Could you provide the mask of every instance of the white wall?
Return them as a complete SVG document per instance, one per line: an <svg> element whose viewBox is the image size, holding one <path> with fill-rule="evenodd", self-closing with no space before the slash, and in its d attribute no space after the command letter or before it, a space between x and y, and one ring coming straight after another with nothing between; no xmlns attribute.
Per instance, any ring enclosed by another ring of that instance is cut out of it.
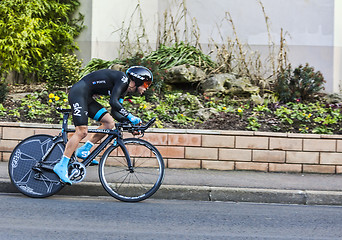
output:
<svg viewBox="0 0 342 240"><path fill-rule="evenodd" d="M278 45L281 27L292 36L287 38L290 62L295 66L308 63L321 71L327 80L326 87L327 92L338 92L342 76L342 58L342 15L342 0L262 0L267 15L271 23L272 40ZM189 14L196 19L200 29L201 36L200 40L203 45L207 44L209 37L213 37L216 41L220 40L216 26L221 22L220 33L227 36L232 36L232 29L227 21L222 21L227 11L229 11L233 19L240 39L263 52L267 52L268 34L263 13L257 0L187 0L186 3ZM86 62L95 57L111 60L117 57L119 44L119 34L113 32L121 27L124 20L126 25L139 0L81 0L82 7L81 11L86 15L86 24L89 28L79 37L78 42L81 48L80 55ZM166 8L176 9L174 2L179 4L180 0L140 0L147 31L153 46L157 37L157 25L158 13L162 14Z"/></svg>
<svg viewBox="0 0 342 240"><path fill-rule="evenodd" d="M341 92L342 90L342 13L342 1L340 0L335 0L335 10L334 14L335 18L334 25L334 67L333 75L334 83L334 89L333 87L334 92Z"/></svg>
<svg viewBox="0 0 342 240"><path fill-rule="evenodd" d="M77 42L80 49L81 50L77 52L79 58L83 60L84 62L83 64L87 63L92 57L91 51L92 47L92 0L81 0L81 5L79 11L83 14L85 15L84 22L84 23L86 27L81 33L79 37L77 38Z"/></svg>
<svg viewBox="0 0 342 240"><path fill-rule="evenodd" d="M82 33L77 40L79 44L80 48L79 56L87 63L91 58L99 58L107 60L113 60L118 56L120 37L120 31L117 31L122 27L123 23L127 26L131 17L131 16L139 1L137 0L81 0L81 7L80 12L85 15L85 25L87 25L87 29ZM149 29L154 29L154 25L157 21L158 5L158 0L150 0L146 1L142 1L141 7L146 26ZM149 31L150 38L156 38L157 33L153 31ZM135 22L138 23L137 18Z"/></svg>

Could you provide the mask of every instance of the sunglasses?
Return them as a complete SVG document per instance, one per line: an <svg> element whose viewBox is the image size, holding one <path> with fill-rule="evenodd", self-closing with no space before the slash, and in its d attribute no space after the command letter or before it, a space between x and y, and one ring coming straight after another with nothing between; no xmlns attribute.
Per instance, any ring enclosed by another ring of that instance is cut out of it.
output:
<svg viewBox="0 0 342 240"><path fill-rule="evenodd" d="M147 90L148 86L149 88L152 83L152 81L144 81L143 85L145 89L146 88Z"/></svg>

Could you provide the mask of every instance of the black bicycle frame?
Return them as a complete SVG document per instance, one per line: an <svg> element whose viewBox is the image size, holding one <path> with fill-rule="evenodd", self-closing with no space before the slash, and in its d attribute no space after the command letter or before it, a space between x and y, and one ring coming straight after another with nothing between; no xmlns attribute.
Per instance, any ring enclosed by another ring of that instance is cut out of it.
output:
<svg viewBox="0 0 342 240"><path fill-rule="evenodd" d="M109 136L98 146L97 146L95 150L85 159L81 162L83 164L87 167L98 154L114 139L115 139L116 137L117 145L121 146L122 150L123 150L126 157L127 163L130 170L132 169L132 165L130 157L128 153L127 149L124 144L121 132L117 129L113 130L107 129L88 129L88 133L99 133L106 134ZM69 130L68 128L68 124L69 112L63 112L63 119L61 135L57 136L56 137L53 144L42 158L42 162L47 157L58 143L62 143L67 144L68 138L67 134L70 133L75 132L75 130ZM39 167L42 167L46 169L53 170L53 166L47 165L48 164L43 164Z"/></svg>

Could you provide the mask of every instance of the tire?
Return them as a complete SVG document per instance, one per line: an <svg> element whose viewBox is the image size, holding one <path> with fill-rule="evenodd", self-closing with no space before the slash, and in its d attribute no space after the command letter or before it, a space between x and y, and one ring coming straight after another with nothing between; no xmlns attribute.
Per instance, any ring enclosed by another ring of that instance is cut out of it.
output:
<svg viewBox="0 0 342 240"><path fill-rule="evenodd" d="M101 183L107 192L116 199L127 202L136 202L144 200L153 195L159 188L162 183L164 175L164 162L162 157L158 150L150 143L141 139L133 138L123 139L123 141L128 151L126 153L121 146L110 146L105 152L100 161L99 172L99 176ZM132 172L128 169L126 157L129 153L130 155L134 172Z"/></svg>
<svg viewBox="0 0 342 240"><path fill-rule="evenodd" d="M9 175L12 182L17 189L26 196L38 198L48 197L56 193L62 189L64 185L60 181L58 176L52 171L41 169L41 172L33 169L37 162L39 162L53 143L53 137L49 135L35 135L25 139L16 146L11 155L9 161ZM58 143L54 148L44 163L53 166L61 159L65 147L63 143Z"/></svg>

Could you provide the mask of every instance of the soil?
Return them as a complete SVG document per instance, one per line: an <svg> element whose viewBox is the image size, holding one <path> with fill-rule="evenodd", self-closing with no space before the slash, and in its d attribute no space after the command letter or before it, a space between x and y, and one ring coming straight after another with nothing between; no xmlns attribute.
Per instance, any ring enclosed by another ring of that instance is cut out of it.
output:
<svg viewBox="0 0 342 240"><path fill-rule="evenodd" d="M248 124L248 117L253 115L253 112L250 110L245 110L244 115L246 116L240 117L234 114L229 114L221 113L217 116L212 118L202 123L198 123L191 125L185 126L183 125L173 126L179 128L185 128L190 129L188 128L200 129L223 130L237 130L241 131L252 130L247 128ZM281 123L280 121L268 115L262 116L264 117L259 117L259 122L261 126L258 129L258 131L271 132L286 132L295 130L291 127Z"/></svg>

